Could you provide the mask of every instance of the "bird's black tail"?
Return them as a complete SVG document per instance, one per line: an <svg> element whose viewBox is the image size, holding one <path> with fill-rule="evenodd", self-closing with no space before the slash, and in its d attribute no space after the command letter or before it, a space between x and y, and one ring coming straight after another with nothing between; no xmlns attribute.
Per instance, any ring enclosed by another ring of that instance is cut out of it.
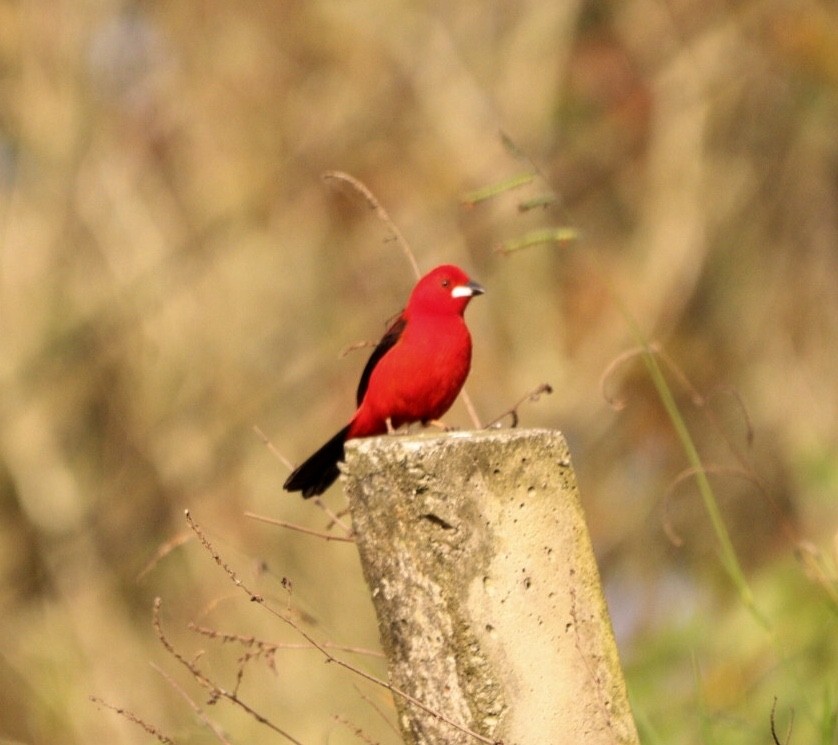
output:
<svg viewBox="0 0 838 745"><path fill-rule="evenodd" d="M291 473L282 488L290 492L301 491L304 498L309 498L323 493L339 476L338 462L344 460L344 446L349 428L348 424Z"/></svg>

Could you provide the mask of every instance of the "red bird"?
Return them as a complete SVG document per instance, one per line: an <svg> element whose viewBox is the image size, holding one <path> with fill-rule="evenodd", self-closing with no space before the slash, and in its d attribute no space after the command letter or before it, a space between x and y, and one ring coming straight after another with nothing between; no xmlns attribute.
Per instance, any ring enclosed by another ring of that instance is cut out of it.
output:
<svg viewBox="0 0 838 745"><path fill-rule="evenodd" d="M357 410L350 423L293 471L283 485L286 491L301 491L304 498L322 494L339 476L338 463L344 459L344 444L349 439L384 434L405 424L416 422L427 423L441 418L455 401L469 372L471 360L471 338L463 318L464 310L473 296L483 294L485 290L455 265L443 265L434 269L418 281L409 298L406 307L388 329L370 357L362 373L357 392Z"/></svg>

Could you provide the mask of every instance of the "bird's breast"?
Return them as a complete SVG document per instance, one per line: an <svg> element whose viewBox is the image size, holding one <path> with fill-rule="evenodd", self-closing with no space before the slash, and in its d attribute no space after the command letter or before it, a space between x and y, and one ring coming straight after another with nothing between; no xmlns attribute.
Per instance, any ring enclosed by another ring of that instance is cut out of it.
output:
<svg viewBox="0 0 838 745"><path fill-rule="evenodd" d="M469 333L461 317L457 316L454 320L409 323L400 339L379 362L372 374L362 406L371 422L382 422L390 418L394 426L417 421L426 421L441 418L454 402L469 372L471 360L471 341Z"/></svg>

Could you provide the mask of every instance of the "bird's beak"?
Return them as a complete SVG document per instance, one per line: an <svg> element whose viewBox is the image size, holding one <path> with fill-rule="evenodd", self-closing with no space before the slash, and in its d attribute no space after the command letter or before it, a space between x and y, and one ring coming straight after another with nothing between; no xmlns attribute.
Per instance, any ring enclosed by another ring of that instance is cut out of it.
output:
<svg viewBox="0 0 838 745"><path fill-rule="evenodd" d="M469 281L467 285L459 285L454 287L451 292L451 296L454 298L470 297L483 294L485 293L485 289L479 284L473 281Z"/></svg>

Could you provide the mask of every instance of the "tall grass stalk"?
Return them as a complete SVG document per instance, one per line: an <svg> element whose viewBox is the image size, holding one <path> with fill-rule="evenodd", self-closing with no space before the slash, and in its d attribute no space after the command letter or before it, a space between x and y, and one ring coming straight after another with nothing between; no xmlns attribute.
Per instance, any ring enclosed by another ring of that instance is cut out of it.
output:
<svg viewBox="0 0 838 745"><path fill-rule="evenodd" d="M771 623L758 607L739 561L697 448L659 364L656 355L635 322L622 303L618 300L623 314L635 339L643 351L641 356L660 399L674 428L696 478L698 489L718 543L718 552L721 563L735 587L743 604L759 624L767 631L772 631Z"/></svg>

